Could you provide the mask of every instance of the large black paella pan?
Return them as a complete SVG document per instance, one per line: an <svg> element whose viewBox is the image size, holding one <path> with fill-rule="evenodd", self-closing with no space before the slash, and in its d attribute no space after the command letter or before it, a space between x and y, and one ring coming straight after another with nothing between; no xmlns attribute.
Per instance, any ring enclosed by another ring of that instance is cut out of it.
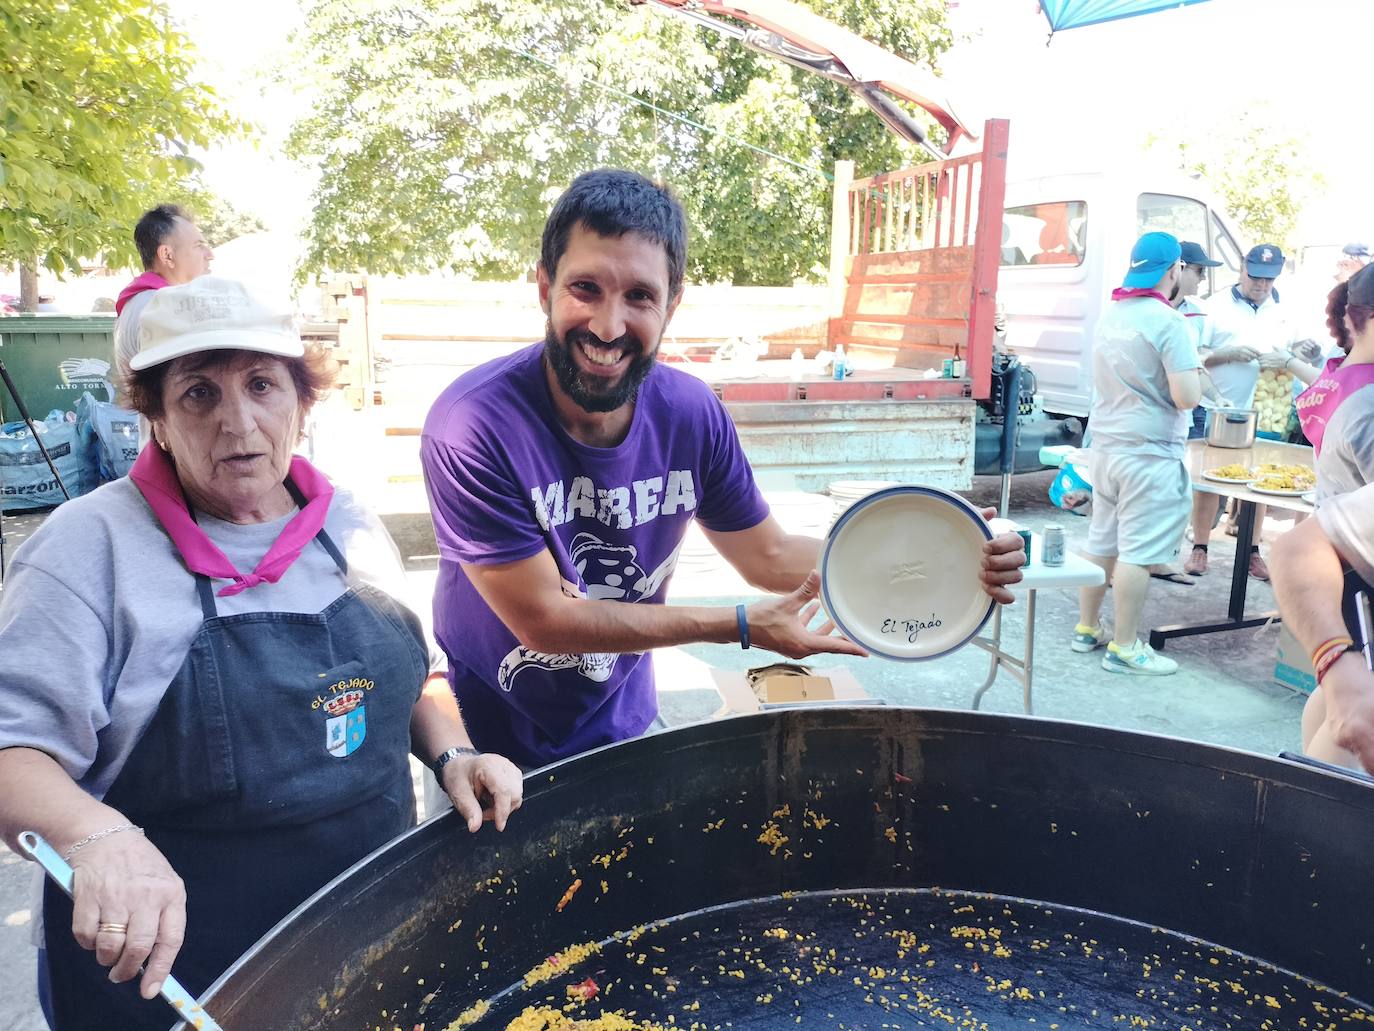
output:
<svg viewBox="0 0 1374 1031"><path fill-rule="evenodd" d="M525 804L504 834L468 835L451 816L423 825L345 874L297 911L220 980L205 1004L228 1031L276 1029L629 1028L1288 1028L1374 1027L1374 786L1281 761L1191 743L1070 724L972 713L874 707L787 710L699 725L605 749L529 775Z"/></svg>

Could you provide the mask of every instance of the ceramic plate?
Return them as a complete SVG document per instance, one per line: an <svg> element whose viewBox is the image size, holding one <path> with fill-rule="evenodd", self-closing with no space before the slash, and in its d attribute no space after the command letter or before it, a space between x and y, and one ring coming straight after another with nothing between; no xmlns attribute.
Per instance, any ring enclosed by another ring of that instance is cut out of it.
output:
<svg viewBox="0 0 1374 1031"><path fill-rule="evenodd" d="M1249 489L1256 493L1274 496L1289 497L1301 497L1311 492L1311 488L1291 489L1274 489L1261 487L1252 482Z"/></svg>
<svg viewBox="0 0 1374 1031"><path fill-rule="evenodd" d="M831 529L821 558L822 602L841 632L879 657L902 661L934 659L960 648L976 635L993 611L994 603L983 591L980 576L983 543L993 536L977 509L960 497L937 487L898 486L873 493L850 507Z"/></svg>
<svg viewBox="0 0 1374 1031"><path fill-rule="evenodd" d="M1250 482L1254 477L1249 477L1237 479L1215 475L1213 470L1206 470L1201 473L1204 479L1209 481L1236 485L1238 484L1242 485Z"/></svg>
<svg viewBox="0 0 1374 1031"><path fill-rule="evenodd" d="M1305 492L1301 495L1301 499L1307 503L1315 505L1316 503L1316 494L1315 490Z"/></svg>

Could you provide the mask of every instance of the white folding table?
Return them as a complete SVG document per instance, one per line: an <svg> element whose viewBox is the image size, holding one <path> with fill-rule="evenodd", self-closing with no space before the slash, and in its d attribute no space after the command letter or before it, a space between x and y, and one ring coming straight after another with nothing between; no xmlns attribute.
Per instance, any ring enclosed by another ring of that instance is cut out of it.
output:
<svg viewBox="0 0 1374 1031"><path fill-rule="evenodd" d="M973 696L971 707L977 710L983 697L995 682L999 669L1003 669L1023 686L1023 705L1025 714L1032 714L1033 662L1037 591L1047 589L1098 586L1106 582L1103 568L1065 549L1065 563L1057 566L1046 566L1042 560L1043 537L1033 533L1030 560L1024 568L1022 581L1011 588L1014 593L1025 592L1026 618L1023 653L1020 657L1002 649L1002 606L998 605L992 617L990 635L976 637L972 643L990 654L990 668L986 679ZM992 520L994 533L1016 528L1012 523L1002 527L1003 520Z"/></svg>

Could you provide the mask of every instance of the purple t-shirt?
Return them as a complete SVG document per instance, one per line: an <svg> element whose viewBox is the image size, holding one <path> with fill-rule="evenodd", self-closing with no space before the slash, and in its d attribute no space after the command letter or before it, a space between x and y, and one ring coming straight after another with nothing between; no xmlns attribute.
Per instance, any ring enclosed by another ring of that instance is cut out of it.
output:
<svg viewBox="0 0 1374 1031"><path fill-rule="evenodd" d="M728 414L707 385L671 367L657 364L641 387L628 436L615 448L590 447L573 439L558 423L542 365L543 343L474 369L452 383L431 408L420 450L441 558L434 607L435 636L450 660L450 677L468 730L478 748L504 754L528 768L643 733L658 712L651 661L646 654L545 654L525 648L489 608L464 573L463 565L508 564L547 551L553 555L568 595L633 603L663 603L683 538L693 518L714 531L739 531L756 525L769 515Z"/></svg>

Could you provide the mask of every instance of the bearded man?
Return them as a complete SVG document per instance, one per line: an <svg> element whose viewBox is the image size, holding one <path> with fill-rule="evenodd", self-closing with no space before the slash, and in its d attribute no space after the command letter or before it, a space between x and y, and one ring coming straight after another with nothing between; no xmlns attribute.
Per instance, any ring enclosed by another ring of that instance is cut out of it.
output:
<svg viewBox="0 0 1374 1031"><path fill-rule="evenodd" d="M545 341L465 373L438 398L425 421L421 453L441 561L434 602L436 639L449 657L449 676L474 743L482 751L500 750L528 768L646 732L659 718L650 650L696 642L741 643L796 658L819 652L865 654L826 624L812 630L821 540L787 533L771 516L724 406L704 382L656 361L660 342L682 296L688 236L681 206L668 189L629 171L598 170L580 175L556 203L544 227L537 283L547 323ZM748 605L697 607L663 605L680 546L692 520L751 585L776 596ZM1024 558L1019 537L1010 533L986 544L980 578L990 596L1007 603Z"/></svg>

